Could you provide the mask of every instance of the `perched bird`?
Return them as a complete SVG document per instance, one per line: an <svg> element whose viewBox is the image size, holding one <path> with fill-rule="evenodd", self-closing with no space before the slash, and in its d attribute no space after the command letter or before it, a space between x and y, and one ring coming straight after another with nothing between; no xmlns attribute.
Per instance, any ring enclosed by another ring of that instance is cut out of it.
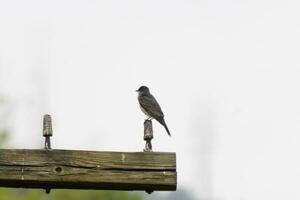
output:
<svg viewBox="0 0 300 200"><path fill-rule="evenodd" d="M150 92L149 88L145 86L141 86L136 92L138 92L138 99L141 110L149 117L148 120L150 120L153 118L157 120L158 122L164 126L169 136L171 136L170 132L164 120L164 115L162 111L160 106L154 97Z"/></svg>

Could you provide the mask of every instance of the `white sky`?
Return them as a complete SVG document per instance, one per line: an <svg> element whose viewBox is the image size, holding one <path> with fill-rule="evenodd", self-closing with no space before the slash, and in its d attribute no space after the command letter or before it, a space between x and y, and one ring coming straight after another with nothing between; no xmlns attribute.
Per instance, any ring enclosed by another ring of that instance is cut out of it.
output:
<svg viewBox="0 0 300 200"><path fill-rule="evenodd" d="M50 113L53 118L53 148L128 151L139 151L143 149L142 133L144 116L138 106L135 90L143 83L148 86L163 108L172 137L168 137L164 129L158 123L154 123L155 135L153 142L154 151L176 151L177 157L179 187L184 186L190 188L198 198L228 200L300 199L299 185L300 175L299 143L300 97L299 91L300 55L300 3L296 1L270 1L266 0L242 1L230 0L190 1L49 1L0 1L0 89L10 108L9 125L12 129L12 143L21 148L41 148L43 141L41 129L43 113Z"/></svg>

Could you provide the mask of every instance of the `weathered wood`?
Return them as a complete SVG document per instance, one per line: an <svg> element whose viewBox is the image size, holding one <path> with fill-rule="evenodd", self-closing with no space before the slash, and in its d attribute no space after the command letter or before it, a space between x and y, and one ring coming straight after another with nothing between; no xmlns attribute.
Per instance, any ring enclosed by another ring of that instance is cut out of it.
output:
<svg viewBox="0 0 300 200"><path fill-rule="evenodd" d="M152 146L151 141L153 138L153 134L152 121L150 120L145 120L144 123L144 139L146 142L144 150L146 152L151 152L152 150Z"/></svg>
<svg viewBox="0 0 300 200"><path fill-rule="evenodd" d="M123 190L176 190L177 179L176 168L176 157L175 153L146 152L106 152L84 151L60 150L44 150L0 149L0 187L44 188L96 189Z"/></svg>
<svg viewBox="0 0 300 200"><path fill-rule="evenodd" d="M43 120L43 135L45 138L45 149L51 149L51 143L50 138L52 135L52 123L51 116L49 114L45 114Z"/></svg>

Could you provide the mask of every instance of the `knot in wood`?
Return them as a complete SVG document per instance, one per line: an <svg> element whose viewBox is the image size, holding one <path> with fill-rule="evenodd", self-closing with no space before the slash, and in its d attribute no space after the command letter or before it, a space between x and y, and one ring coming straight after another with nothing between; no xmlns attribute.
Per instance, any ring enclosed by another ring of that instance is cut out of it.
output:
<svg viewBox="0 0 300 200"><path fill-rule="evenodd" d="M58 166L59 167L55 167L54 170L56 173L61 173L63 171L62 167Z"/></svg>

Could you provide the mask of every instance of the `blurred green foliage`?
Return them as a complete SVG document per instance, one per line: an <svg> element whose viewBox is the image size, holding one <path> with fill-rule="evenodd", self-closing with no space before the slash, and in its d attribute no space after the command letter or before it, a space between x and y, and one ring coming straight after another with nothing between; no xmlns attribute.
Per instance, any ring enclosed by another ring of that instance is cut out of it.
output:
<svg viewBox="0 0 300 200"><path fill-rule="evenodd" d="M0 131L0 148L4 148L3 147L8 140L8 131L3 129L1 130Z"/></svg>
<svg viewBox="0 0 300 200"><path fill-rule="evenodd" d="M4 200L143 200L142 196L138 194L126 192L105 191L87 190L65 190L57 189L51 190L50 194L46 194L44 190L38 189L20 189L0 188L0 198Z"/></svg>

